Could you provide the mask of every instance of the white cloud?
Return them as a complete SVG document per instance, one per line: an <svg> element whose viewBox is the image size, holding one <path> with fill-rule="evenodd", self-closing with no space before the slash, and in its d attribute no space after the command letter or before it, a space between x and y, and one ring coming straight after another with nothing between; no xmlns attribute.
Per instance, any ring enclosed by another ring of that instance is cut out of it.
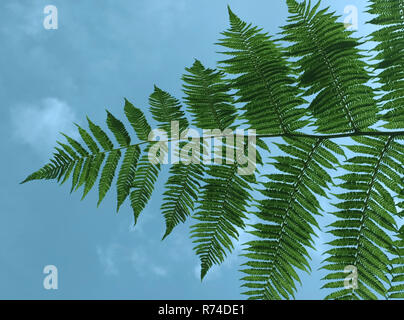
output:
<svg viewBox="0 0 404 320"><path fill-rule="evenodd" d="M96 250L101 264L104 269L105 274L110 275L114 275L114 276L119 274L119 271L116 263L117 253L117 249L120 248L116 245L112 244L104 248L97 246Z"/></svg>
<svg viewBox="0 0 404 320"><path fill-rule="evenodd" d="M56 141L61 139L60 132L63 132L73 137L77 137L77 130L75 130L73 122L77 119L73 109L67 103L56 98L46 98L35 104L29 104L19 105L11 109L11 119L13 127L13 132L14 138L23 143L28 145L41 154L48 152L56 145Z"/></svg>
<svg viewBox="0 0 404 320"><path fill-rule="evenodd" d="M168 273L167 269L161 266L155 264L150 260L151 255L147 254L141 250L137 249L136 249L132 251L132 252L129 259L131 262L138 275L145 276L146 276L146 273L150 273L150 272L157 276L162 277L166 276Z"/></svg>
<svg viewBox="0 0 404 320"><path fill-rule="evenodd" d="M129 266L133 268L138 276L147 277L153 276L164 277L168 275L168 270L155 262L156 257L151 255L151 252L147 253L141 249L132 249L115 243L111 243L106 246L97 246L96 251L101 265L106 275L116 276L120 274L120 270Z"/></svg>
<svg viewBox="0 0 404 320"><path fill-rule="evenodd" d="M165 268L158 266L152 266L152 270L157 276L161 276L163 277L167 275L167 270Z"/></svg>
<svg viewBox="0 0 404 320"><path fill-rule="evenodd" d="M142 16L155 20L160 26L161 34L165 36L169 35L174 30L174 26L180 25L183 27L190 22L189 17L187 17L186 13L189 9L189 1L185 0L179 0L175 1L169 0L159 0L161 1L148 2L144 2L143 12ZM178 15L182 17L182 19L177 19ZM156 21L155 17L159 17Z"/></svg>

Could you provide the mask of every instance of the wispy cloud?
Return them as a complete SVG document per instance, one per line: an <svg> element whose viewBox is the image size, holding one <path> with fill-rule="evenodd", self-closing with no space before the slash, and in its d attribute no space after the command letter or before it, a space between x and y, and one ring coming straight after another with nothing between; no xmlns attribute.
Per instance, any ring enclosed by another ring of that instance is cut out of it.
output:
<svg viewBox="0 0 404 320"><path fill-rule="evenodd" d="M138 275L143 276L148 275L151 271L151 273L157 276L163 277L168 274L168 270L165 268L157 264L149 258L152 256L143 251L139 249L134 249L131 254L129 258Z"/></svg>
<svg viewBox="0 0 404 320"><path fill-rule="evenodd" d="M104 248L100 246L97 246L96 251L97 249L97 255L106 275L111 275L115 276L119 274L119 271L116 263L117 255L117 249L119 249L119 246L113 244Z"/></svg>
<svg viewBox="0 0 404 320"><path fill-rule="evenodd" d="M55 146L56 140L60 139L60 131L75 137L77 134L73 124L76 120L76 116L73 109L67 103L56 98L46 98L35 104L23 104L16 106L11 109L11 120L13 128L13 132L14 138L23 143L28 145L41 154L48 152Z"/></svg>
<svg viewBox="0 0 404 320"><path fill-rule="evenodd" d="M101 265L106 275L115 276L119 275L122 268L130 267L135 269L137 275L143 277L148 277L152 275L160 277L164 277L168 275L168 270L156 262L155 257L141 249L132 249L115 243L111 243L106 246L97 246L96 251Z"/></svg>
<svg viewBox="0 0 404 320"><path fill-rule="evenodd" d="M4 7L4 9L8 14L6 19L10 19L10 17L18 17L11 22L3 24L0 30L4 35L8 36L15 41L16 36L18 37L22 35L31 36L35 36L39 34L43 30L42 23L44 15L43 12L43 6L37 3L26 3L22 4L14 1L7 3Z"/></svg>
<svg viewBox="0 0 404 320"><path fill-rule="evenodd" d="M166 269L160 266L152 266L152 269L153 273L157 275L158 276L162 276L162 277L166 276L168 272L167 271Z"/></svg>

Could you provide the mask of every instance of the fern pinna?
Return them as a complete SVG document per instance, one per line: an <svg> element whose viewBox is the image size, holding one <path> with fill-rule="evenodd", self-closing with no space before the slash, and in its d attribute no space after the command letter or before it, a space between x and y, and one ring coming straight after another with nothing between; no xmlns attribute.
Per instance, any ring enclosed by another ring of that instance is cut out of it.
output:
<svg viewBox="0 0 404 320"><path fill-rule="evenodd" d="M201 278L205 277L213 265L222 263L234 247L240 232L247 232L251 238L243 247L242 281L243 293L250 299L292 299L297 291L301 271L311 272L310 250L316 250L314 237L323 231L318 218L323 215L331 222L325 230L331 238L322 267L326 274L323 279L326 299L404 299L403 220L404 160L404 120L403 37L404 1L370 0L369 13L374 15L370 23L380 27L370 35L376 44L369 54L362 49L362 40L354 37L339 20L338 16L319 2L286 0L290 15L278 38L270 36L261 29L243 21L229 9L230 26L218 42L224 57L215 69L206 68L198 59L183 74L183 102L155 86L149 101L151 115L160 130L166 132L166 141L154 142L152 128L141 110L125 99L124 112L133 131L107 111L106 125L111 134L88 119L88 130L77 125L82 142L65 135L66 142L58 142L53 158L42 168L27 177L23 182L46 179L64 183L71 177L73 191L83 187L83 199L98 182L99 205L116 180L117 210L129 198L136 222L152 195L164 159L168 153L168 143L175 144L175 162L171 164L161 207L166 225L165 239L178 224L192 218L190 235L201 263ZM205 142L192 142L191 126L198 130L207 130L222 142L214 146L215 162L204 161L203 156L211 146ZM254 145L254 169L246 175L245 164L238 155L246 150ZM255 130L254 140L243 136L241 145L229 144L239 138L234 132L238 127ZM328 213L322 209L320 198L329 200L335 209ZM159 161L152 161L148 155L160 142L157 153ZM357 277L347 284L347 268ZM178 129L179 134L173 134L172 126ZM188 161L183 161L182 147Z"/></svg>

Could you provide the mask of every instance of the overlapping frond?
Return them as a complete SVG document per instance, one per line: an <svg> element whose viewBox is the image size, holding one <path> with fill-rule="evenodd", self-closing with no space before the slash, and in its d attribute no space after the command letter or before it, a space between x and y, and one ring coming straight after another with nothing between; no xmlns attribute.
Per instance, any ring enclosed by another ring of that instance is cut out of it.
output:
<svg viewBox="0 0 404 320"><path fill-rule="evenodd" d="M118 201L117 208L117 212L119 209L122 204L126 199L130 192L130 189L134 180L140 154L140 150L139 146L129 146L126 150L123 160L122 166L118 176L117 183L118 196L117 201Z"/></svg>
<svg viewBox="0 0 404 320"><path fill-rule="evenodd" d="M138 163L134 177L133 181L132 179L130 198L131 206L133 210L135 222L136 223L140 214L146 206L151 197L159 174L161 169L160 163L155 164L151 162L148 157L149 147L147 147L144 152Z"/></svg>
<svg viewBox="0 0 404 320"><path fill-rule="evenodd" d="M231 87L236 90L237 102L244 103L242 118L246 120L250 127L256 130L258 134L272 134L290 132L301 128L307 123L300 120L306 111L302 108L297 108L305 102L299 95L300 91L296 86L290 67L282 55L281 49L273 42L269 36L260 29L244 22L233 13L229 7L230 29L222 33L226 38L221 39L218 44L231 50L223 53L232 57L221 62L223 71L231 75L237 75L231 82Z"/></svg>
<svg viewBox="0 0 404 320"><path fill-rule="evenodd" d="M396 236L397 240L394 241L393 248L393 257L390 262L391 264L391 268L390 272L392 277L390 286L388 290L388 299L404 299L404 226L402 226L398 232Z"/></svg>
<svg viewBox="0 0 404 320"><path fill-rule="evenodd" d="M164 199L161 208L163 215L164 213L166 224L166 230L163 239L169 235L177 224L185 222L186 218L191 214L194 209L195 203L199 196L201 186L201 182L204 172L204 167L200 164L191 163L187 165L179 164L174 164L170 169L170 175L166 184L166 190L164 193Z"/></svg>
<svg viewBox="0 0 404 320"><path fill-rule="evenodd" d="M331 13L326 9L319 10L320 1L311 8L311 2L304 1L299 3L294 0L287 0L290 14L287 25L283 27L284 40L292 43L288 48L289 55L298 59L297 63L299 75L298 81L301 87L307 88L305 94L310 95L316 94L309 108L315 119L316 131L324 133L359 131L373 125L376 121L377 108L372 88L366 85L371 77L366 70L366 65L358 48L359 42L350 36L351 32L346 30L343 23L337 22L337 16Z"/></svg>
<svg viewBox="0 0 404 320"><path fill-rule="evenodd" d="M151 196L160 171L160 164L153 163L149 161L149 151L154 142L149 141L149 136L151 132L151 128L143 113L140 109L134 107L129 101L125 100L125 105L124 110L127 117L138 138L142 141L147 143L138 161L133 174L133 178L130 182L130 203L133 210L135 225L140 214L146 206Z"/></svg>
<svg viewBox="0 0 404 320"><path fill-rule="evenodd" d="M177 224L185 222L186 218L190 215L194 208L194 204L198 197L200 183L204 170L202 164L196 164L196 159L192 159L188 165L180 162L172 164L169 173L169 177L165 185L164 199L161 208L162 213L164 216L166 224L166 230L163 239L168 236ZM174 146L174 155L180 160L179 148L184 147L184 142L175 141L180 139L180 134L188 129L188 123L179 101L171 95L156 86L153 93L150 97L151 112L154 119L158 121L158 127L166 132L171 141ZM173 134L171 130L179 130ZM197 153L197 157L200 157L200 153Z"/></svg>
<svg viewBox="0 0 404 320"><path fill-rule="evenodd" d="M402 186L404 148L398 137L353 137L356 145L346 146L357 155L352 157L341 167L349 172L339 177L343 181L339 186L346 191L335 196L341 201L333 205L340 210L332 213L338 218L336 222L332 223L330 233L337 238L329 243L333 248L326 252L329 256L323 268L331 272L325 278L327 282L324 287L336 290L326 297L330 299L376 299L380 296L387 297L387 287L389 283L389 259L388 254L393 248L391 233L396 232L397 228L394 217L397 213L396 205L392 194L401 192ZM357 285L347 285L344 281L348 275L343 271L347 268L355 268L357 275Z"/></svg>
<svg viewBox="0 0 404 320"><path fill-rule="evenodd" d="M166 132L169 138L171 136L172 126L172 122L178 122L178 129L180 133L189 127L188 120L186 119L184 111L182 109L181 102L167 92L155 86L154 91L150 96L149 101L150 107L150 111L153 117L158 123L158 128Z"/></svg>
<svg viewBox="0 0 404 320"><path fill-rule="evenodd" d="M313 248L313 236L318 225L315 216L320 214L320 205L316 195L327 197L326 191L332 181L327 171L338 165L338 160L334 153L343 154L339 146L328 140L304 138L285 138L285 144L278 144L279 148L287 155L274 157L275 162L271 164L280 172L262 176L269 180L262 185L266 188L260 191L266 199L258 201L258 210L255 214L262 222L254 225L251 233L256 238L246 244L244 256L248 259L242 272L248 275L241 279L245 282L242 286L251 290L244 292L251 299L277 299L284 298L288 299L294 297L296 285L300 280L296 270L300 269L309 272L310 268L307 248Z"/></svg>
<svg viewBox="0 0 404 320"><path fill-rule="evenodd" d="M219 264L223 262L228 252L232 251L234 247L233 241L238 239L238 228L244 229L246 215L248 204L251 199L250 191L252 190L250 182L245 177L237 175L237 163L230 165L212 165L206 170L209 177L205 179L206 184L202 188L200 196L199 205L194 216L199 222L191 226L191 237L196 239L193 242L197 244L195 250L201 261L201 278L202 280L210 268L215 264Z"/></svg>
<svg viewBox="0 0 404 320"><path fill-rule="evenodd" d="M193 120L193 125L198 128L207 129L218 129L223 130L230 127L234 122L237 116L236 109L233 104L234 103L232 95L229 94L230 87L224 78L223 72L204 67L200 61L196 60L191 68L186 68L187 73L183 77L184 84L183 89L186 95L184 99L188 107L187 110L192 116Z"/></svg>
<svg viewBox="0 0 404 320"><path fill-rule="evenodd" d="M371 34L371 39L378 43L375 49L378 53L375 58L377 61L375 68L379 71L378 75L383 93L380 101L383 105L383 109L388 111L383 117L388 123L383 127L390 128L404 128L404 39L404 2L401 0L394 1L388 0L371 0L370 3L369 13L376 15L369 23L382 27Z"/></svg>
<svg viewBox="0 0 404 320"><path fill-rule="evenodd" d="M397 204L399 212L399 216L404 217L404 188L403 188L398 196L399 202ZM404 179L403 177L402 184L403 186L404 184Z"/></svg>
<svg viewBox="0 0 404 320"><path fill-rule="evenodd" d="M248 191L252 190L250 183L254 178L254 174L247 177L240 176L238 172L239 164L233 159L232 163L228 163L228 155L225 151L222 155L221 164L205 165L207 177L203 179L204 184L199 192L198 205L194 217L199 222L191 226L191 236L196 244L195 250L201 261L201 279L204 277L213 264L220 264L224 259L227 251L233 250L233 241L238 239L238 228L244 228L244 221L246 209L251 196ZM205 68L197 59L192 67L186 69L188 73L183 76L185 97L189 112L193 115L193 122L197 128L221 130L221 134L225 134L225 129L231 128L236 118L237 114L232 96L229 92L230 88L224 79L223 72ZM236 149L232 145L232 151L234 155ZM215 150L224 146L214 146Z"/></svg>

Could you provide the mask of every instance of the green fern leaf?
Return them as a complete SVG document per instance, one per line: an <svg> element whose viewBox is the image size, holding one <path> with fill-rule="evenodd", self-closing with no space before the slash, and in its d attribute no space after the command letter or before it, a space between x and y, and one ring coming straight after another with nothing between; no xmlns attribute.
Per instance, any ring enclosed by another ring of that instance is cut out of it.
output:
<svg viewBox="0 0 404 320"><path fill-rule="evenodd" d="M200 180L201 182L204 172L204 166L192 163L188 165L180 164L174 164L170 169L170 175L167 181L166 186L167 189L164 194L164 201L161 207L162 212L165 218L166 224L166 230L163 239L165 239L179 223L185 222L187 217L189 216L194 209L194 204L198 199L198 195L201 185Z"/></svg>
<svg viewBox="0 0 404 320"><path fill-rule="evenodd" d="M403 52L404 48L403 40L404 34L403 22L404 18L404 7L402 1L370 0L370 6L369 13L376 15L369 23L383 27L371 34L371 39L378 43L375 49L378 53L374 59L378 61L374 67L379 71L378 76L383 94L380 101L383 105L383 109L389 111L383 115L383 119L388 122L383 126L390 129L404 128L404 79L403 81L404 72L403 68L404 62L404 56Z"/></svg>
<svg viewBox="0 0 404 320"><path fill-rule="evenodd" d="M85 143L92 154L96 154L100 152L100 151L97 144L88 132L76 124L76 128L77 127L81 137Z"/></svg>
<svg viewBox="0 0 404 320"><path fill-rule="evenodd" d="M393 257L390 262L392 267L391 266L390 272L392 276L391 283L388 292L388 299L404 299L404 227L402 226L396 235L397 239L394 243Z"/></svg>
<svg viewBox="0 0 404 320"><path fill-rule="evenodd" d="M169 177L165 185L164 200L161 209L166 221L166 231L162 239L167 237L176 225L186 220L194 208L194 204L198 197L197 196L200 185L200 181L203 175L203 166L193 163L186 165L181 163L170 166ZM168 93L155 86L155 89L149 100L151 106L150 110L155 120L159 122L158 127L168 133L168 137L174 139L171 132L173 121L178 121L178 128L180 133L188 128L188 121L185 116L185 114L181 109L181 103L175 98ZM179 158L178 150L175 150L175 155ZM185 143L179 143L180 149Z"/></svg>
<svg viewBox="0 0 404 320"><path fill-rule="evenodd" d="M377 119L377 108L372 88L365 84L371 79L366 70L367 64L362 60L362 56L358 47L360 43L350 36L351 32L346 31L343 23L336 22L338 17L330 13L326 9L318 10L320 3L319 1L312 9L306 0L300 3L294 0L287 0L289 11L291 15L288 19L289 24L283 27L284 40L293 43L288 48L289 55L299 59L296 63L298 67L300 87L306 88L305 96L317 94L311 103L309 109L314 116L317 132L330 133L363 130L374 124Z"/></svg>
<svg viewBox="0 0 404 320"><path fill-rule="evenodd" d="M200 61L196 60L191 68L185 68L188 73L183 76L184 83L183 87L186 94L185 100L188 106L188 111L193 117L193 123L197 128L210 129L218 129L223 130L231 126L236 118L236 109L233 104L233 99L229 92L230 88L224 79L224 75L222 72L206 68L202 65Z"/></svg>
<svg viewBox="0 0 404 320"><path fill-rule="evenodd" d="M264 188L261 192L266 199L258 201L258 212L253 213L263 222L254 224L251 233L258 239L248 242L243 255L250 259L243 265L247 266L241 271L248 275L242 279L244 287L256 289L243 292L251 299L268 299L293 298L296 290L296 283L301 281L295 269L299 269L310 272L307 248L313 248L313 242L314 228L320 228L314 216L320 214L320 204L314 194L326 196L325 190L332 181L326 169L338 165L338 159L332 154L332 150L342 151L335 143L319 139L297 138L284 138L286 144L278 144L278 146L287 156L272 157L277 161L271 164L281 173L274 173L263 176L269 180L263 184Z"/></svg>
<svg viewBox="0 0 404 320"><path fill-rule="evenodd" d="M197 244L194 249L201 261L201 279L203 279L213 264L219 264L223 262L228 252L232 251L234 247L232 239L237 240L239 234L237 228L243 229L246 226L244 222L246 209L251 198L249 193L252 189L249 183L244 178L237 175L237 164L231 165L210 166L207 171L209 178L205 179L206 185L202 186L201 194L197 211L194 218L200 222L191 226L191 238L196 238L193 242Z"/></svg>
<svg viewBox="0 0 404 320"><path fill-rule="evenodd" d="M188 121L185 116L185 113L181 109L181 105L180 101L175 98L170 94L155 86L154 91L150 96L149 101L151 107L150 110L154 119L158 122L158 128L164 131L168 134L168 137L171 137L171 126L173 121L178 121L179 127L179 132L181 132L188 128Z"/></svg>
<svg viewBox="0 0 404 320"><path fill-rule="evenodd" d="M136 225L139 216L142 211L146 206L152 194L154 187L156 181L161 168L160 164L154 164L149 161L147 151L148 153L148 148L147 148L144 155L141 158L139 162L136 170L135 177L133 181L131 186L132 190L130 196L131 206L133 210L135 222Z"/></svg>
<svg viewBox="0 0 404 320"><path fill-rule="evenodd" d="M120 207L130 193L130 189L134 180L138 161L141 151L138 145L128 147L125 153L121 169L120 169L117 181L117 210L118 212Z"/></svg>
<svg viewBox="0 0 404 320"><path fill-rule="evenodd" d="M116 139L121 147L127 147L131 144L131 139L124 125L121 121L117 119L107 110L107 123L108 127L114 135Z"/></svg>
<svg viewBox="0 0 404 320"><path fill-rule="evenodd" d="M113 143L112 143L107 134L103 131L101 127L95 124L87 117L88 124L91 131L94 136L105 151L109 151L113 149L114 147Z"/></svg>
<svg viewBox="0 0 404 320"><path fill-rule="evenodd" d="M120 160L121 156L121 151L119 150L114 150L109 154L102 172L101 175L99 183L99 199L97 205L98 207L102 201L109 190L112 184L113 179L115 175L119 160Z"/></svg>
<svg viewBox="0 0 404 320"><path fill-rule="evenodd" d="M70 145L74 148L75 151L79 153L80 156L85 157L89 155L88 151L84 148L83 148L81 144L74 139L62 133L62 134L66 139Z"/></svg>
<svg viewBox="0 0 404 320"><path fill-rule="evenodd" d="M231 80L231 87L237 90L236 94L239 98L236 102L245 103L243 118L247 120L248 124L260 134L273 134L293 131L303 127L308 122L300 121L306 110L297 107L303 104L304 100L298 96L300 92L294 84L294 79L290 76L291 68L283 57L280 48L276 46L269 36L256 27L242 21L229 9L230 29L222 34L226 37L217 44L232 50L224 53L232 58L222 61L224 72L239 76Z"/></svg>
<svg viewBox="0 0 404 320"><path fill-rule="evenodd" d="M125 98L125 103L124 110L126 115L138 138L143 141L148 141L148 136L151 130L150 126L147 121L143 113L140 109L137 108L127 100ZM130 139L129 141L128 145L130 143Z"/></svg>
<svg viewBox="0 0 404 320"><path fill-rule="evenodd" d="M200 222L191 226L191 236L197 244L194 249L201 260L201 278L202 280L213 264L219 264L224 260L226 253L233 249L232 239L237 241L238 235L237 228L244 228L245 213L250 196L248 190L252 189L250 185L252 177L238 176L238 163L233 161L233 164L223 164L227 157L222 154L222 165L209 165L207 171L207 178L203 179L205 183L200 193L197 211L193 217ZM188 73L183 76L184 83L185 100L188 106L188 110L193 116L193 122L195 126L205 129L219 129L223 132L227 129L232 127L237 116L237 111L233 104L233 98L229 93L230 87L225 81L222 72L205 68L197 59L191 68L185 68ZM170 217L168 228L170 230L170 223L179 217L180 221L184 212L177 211L176 215ZM192 193L188 192L188 199L192 199ZM191 170L200 168L192 166ZM189 205L185 212L192 206Z"/></svg>
<svg viewBox="0 0 404 320"><path fill-rule="evenodd" d="M401 181L404 170L402 164L404 157L404 150L398 138L388 137L369 138L353 137L354 141L359 145L347 146L352 152L367 156L352 157L341 167L352 173L338 177L343 181L339 186L347 191L335 196L342 201L333 205L340 210L332 213L339 219L331 225L332 229L328 231L335 236L338 241L332 242L333 248L326 253L330 255L325 261L324 269L332 270L331 276L339 274L339 281L335 282L333 287L340 290L346 287L344 281L347 275L343 275L344 267L353 266L357 269L358 279L357 286L350 289L342 298L347 299L368 298L377 299L377 295L387 297L388 273L389 259L387 255L393 249L393 242L388 232L394 232L397 227L393 217L397 214L396 206L392 195L396 189L401 190L403 186ZM385 188L389 186L394 186L389 190ZM326 298L333 298L333 293Z"/></svg>

